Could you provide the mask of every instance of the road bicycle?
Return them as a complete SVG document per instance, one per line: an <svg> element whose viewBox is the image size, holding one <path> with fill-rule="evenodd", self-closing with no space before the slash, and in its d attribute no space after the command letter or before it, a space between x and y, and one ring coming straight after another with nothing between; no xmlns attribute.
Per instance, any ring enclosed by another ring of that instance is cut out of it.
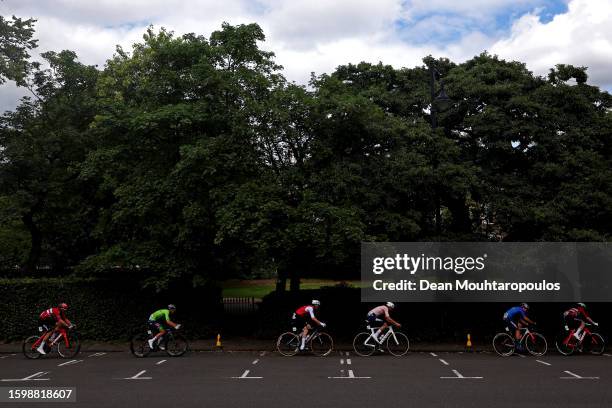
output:
<svg viewBox="0 0 612 408"><path fill-rule="evenodd" d="M547 342L544 336L538 333L531 331L526 327L519 329L522 333L520 340L517 342L512 334L510 334L510 329L506 327L506 332L498 333L493 340L493 349L501 356L507 357L514 354L518 345L523 345L526 350L532 355L537 356L541 356L545 354L547 350Z"/></svg>
<svg viewBox="0 0 612 408"><path fill-rule="evenodd" d="M586 323L579 340L574 335L576 329L571 329L568 335L568 331L561 333L558 337L555 343L557 350L563 355L568 356L577 351L582 352L584 351L594 355L603 355L605 348L605 342L602 336L598 333L592 332L588 327L593 325Z"/></svg>
<svg viewBox="0 0 612 408"><path fill-rule="evenodd" d="M188 342L184 336L172 328L167 328L165 334L155 342L153 348L150 347L148 340L154 337L153 331L148 328L147 333L141 333L134 335L131 341L130 348L133 355L137 357L145 357L152 352L160 350L166 352L169 356L174 357L182 356L188 349Z"/></svg>
<svg viewBox="0 0 612 408"><path fill-rule="evenodd" d="M319 327L317 327L309 331L305 341L305 347L304 351L309 351L313 354L319 356L327 356L333 351L333 338L328 334L321 331ZM301 333L296 335L297 328L293 328L293 332L286 332L281 334L278 338L276 345L279 353L284 356L294 356L300 351L301 337L302 337Z"/></svg>
<svg viewBox="0 0 612 408"><path fill-rule="evenodd" d="M378 339L378 340L374 338L374 334L378 329L367 324L366 328L371 332L363 332L359 333L354 337L353 346L355 353L360 356L371 356L377 349L382 350L384 346L388 352L395 356L404 356L409 350L409 339L404 333L395 331L393 325L390 325L383 336Z"/></svg>
<svg viewBox="0 0 612 408"><path fill-rule="evenodd" d="M79 352L81 347L78 334L76 331L76 326L73 325L68 328L51 329L41 326L38 328L39 334L30 336L23 341L22 350L24 356L30 359L38 359L43 355L37 351L42 341L43 336L50 331L54 332L47 340L44 347L47 352L54 350L63 358L74 358Z"/></svg>

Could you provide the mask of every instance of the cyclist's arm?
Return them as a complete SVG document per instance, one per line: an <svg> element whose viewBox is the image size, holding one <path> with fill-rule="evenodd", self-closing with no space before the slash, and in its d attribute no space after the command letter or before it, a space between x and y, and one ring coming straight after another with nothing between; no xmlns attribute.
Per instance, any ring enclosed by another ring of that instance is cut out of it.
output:
<svg viewBox="0 0 612 408"><path fill-rule="evenodd" d="M62 318L58 319L58 323L62 326L64 327L68 327L70 326L70 322L67 318L61 319Z"/></svg>
<svg viewBox="0 0 612 408"><path fill-rule="evenodd" d="M401 324L400 324L394 320L389 316L385 316L385 319L388 323L393 325L399 328L400 326L401 328Z"/></svg>
<svg viewBox="0 0 612 408"><path fill-rule="evenodd" d="M178 325L178 324L173 322L169 320L166 320L166 322L164 322L173 328L176 329Z"/></svg>
<svg viewBox="0 0 612 408"><path fill-rule="evenodd" d="M522 320L526 323L530 325L536 324L534 323L536 322L532 320L526 316L523 316L521 320Z"/></svg>

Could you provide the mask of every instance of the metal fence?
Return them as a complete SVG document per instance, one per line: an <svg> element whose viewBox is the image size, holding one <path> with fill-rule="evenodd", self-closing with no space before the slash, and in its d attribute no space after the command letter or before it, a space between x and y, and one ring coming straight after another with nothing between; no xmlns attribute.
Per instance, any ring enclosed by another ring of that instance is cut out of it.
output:
<svg viewBox="0 0 612 408"><path fill-rule="evenodd" d="M257 310L257 304L254 297L226 297L222 299L223 309L226 314L245 315L250 314L254 314Z"/></svg>

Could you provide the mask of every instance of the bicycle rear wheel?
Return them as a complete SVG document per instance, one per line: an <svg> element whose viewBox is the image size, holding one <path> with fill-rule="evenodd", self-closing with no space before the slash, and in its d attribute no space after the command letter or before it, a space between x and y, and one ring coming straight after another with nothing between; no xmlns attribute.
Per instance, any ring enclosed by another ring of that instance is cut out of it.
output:
<svg viewBox="0 0 612 408"><path fill-rule="evenodd" d="M151 351L148 343L149 337L147 334L136 334L132 339L130 345L130 349L133 355L137 357L144 357L148 355Z"/></svg>
<svg viewBox="0 0 612 408"><path fill-rule="evenodd" d="M35 349L34 345L37 341L39 337L40 336L34 335L27 338L23 341L22 347L22 351L25 357L29 359L37 359L41 357L41 354Z"/></svg>
<svg viewBox="0 0 612 408"><path fill-rule="evenodd" d="M330 354L333 349L333 341L330 335L324 332L320 332L313 337L310 342L310 347L311 351L314 355L321 356L326 356Z"/></svg>
<svg viewBox="0 0 612 408"><path fill-rule="evenodd" d="M594 355L603 355L605 347L605 342L603 338L600 334L596 333L592 333L589 340L585 340L583 344L584 350Z"/></svg>
<svg viewBox="0 0 612 408"><path fill-rule="evenodd" d="M534 333L532 332L526 337L525 342L525 346L529 353L535 356L541 356L545 354L547 350L547 342L544 336L538 333Z"/></svg>
<svg viewBox="0 0 612 408"><path fill-rule="evenodd" d="M188 342L181 334L173 333L166 336L165 343L166 352L169 356L176 357L181 356L185 354L188 348Z"/></svg>
<svg viewBox="0 0 612 408"><path fill-rule="evenodd" d="M575 346L566 342L568 335L564 334L562 334L558 336L556 342L555 340L555 345L559 353L565 356L569 356L569 355L573 354L574 350L575 350Z"/></svg>
<svg viewBox="0 0 612 408"><path fill-rule="evenodd" d="M298 353L299 347L299 338L296 334L289 332L285 332L279 336L276 346L279 353L284 356L293 356Z"/></svg>
<svg viewBox="0 0 612 408"><path fill-rule="evenodd" d="M409 348L409 341L408 337L404 334L400 332L395 332L387 338L386 345L388 350L392 355L397 356L403 356L408 352Z"/></svg>
<svg viewBox="0 0 612 408"><path fill-rule="evenodd" d="M513 354L515 350L515 342L513 338L507 333L498 333L494 338L492 343L494 348L495 352L501 356L505 357L509 356Z"/></svg>
<svg viewBox="0 0 612 408"><path fill-rule="evenodd" d="M60 356L64 358L73 358L79 353L80 349L80 343L77 332L71 331L68 334L69 346L67 347L65 343L65 339L60 339L57 344L57 351Z"/></svg>
<svg viewBox="0 0 612 408"><path fill-rule="evenodd" d="M375 352L377 343L372 337L371 339L371 334L366 332L361 332L356 335L353 341L353 347L356 354L360 356L371 356Z"/></svg>

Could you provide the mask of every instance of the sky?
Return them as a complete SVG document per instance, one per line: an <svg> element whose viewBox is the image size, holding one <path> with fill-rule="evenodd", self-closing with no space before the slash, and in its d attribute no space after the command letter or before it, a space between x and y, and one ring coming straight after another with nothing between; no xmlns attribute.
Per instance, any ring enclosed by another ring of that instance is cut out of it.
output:
<svg viewBox="0 0 612 408"><path fill-rule="evenodd" d="M421 65L423 56L446 57L459 63L485 51L505 59L523 61L535 74L544 75L556 64L563 63L588 67L589 82L612 92L612 0L222 0L0 0L0 12L3 16L34 17L37 21L38 52L68 49L75 51L83 63L104 67L105 61L112 56L118 44L128 51L133 43L140 42L147 26L164 27L178 34L193 32L207 37L225 22L235 25L257 22L267 35L261 48L273 51L287 78L301 84L307 83L311 73L330 73L339 65L364 61L375 63L381 61L397 68ZM14 107L23 91L10 84L0 86L0 112Z"/></svg>

